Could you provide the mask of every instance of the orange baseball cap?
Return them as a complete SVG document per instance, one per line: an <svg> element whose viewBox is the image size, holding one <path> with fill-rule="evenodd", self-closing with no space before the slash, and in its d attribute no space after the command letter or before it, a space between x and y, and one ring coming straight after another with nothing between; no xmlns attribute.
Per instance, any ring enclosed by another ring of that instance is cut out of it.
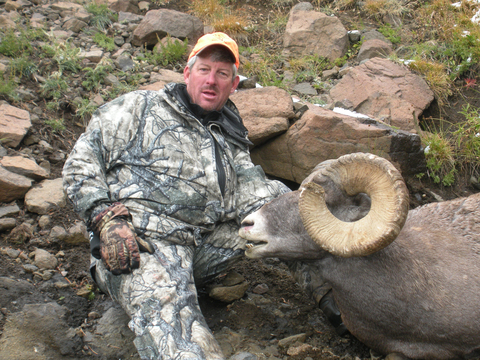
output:
<svg viewBox="0 0 480 360"><path fill-rule="evenodd" d="M238 47L235 41L226 34L222 32L216 32L212 33L206 34L200 37L188 58L188 60L199 53L207 47L214 45L220 45L224 46L230 50L233 55L235 59L235 64L238 70L239 66L239 54Z"/></svg>

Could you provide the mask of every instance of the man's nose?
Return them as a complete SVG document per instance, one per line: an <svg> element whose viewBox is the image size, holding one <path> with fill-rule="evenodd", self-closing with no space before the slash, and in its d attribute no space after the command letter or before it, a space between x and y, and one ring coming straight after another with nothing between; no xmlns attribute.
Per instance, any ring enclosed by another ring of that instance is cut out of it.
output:
<svg viewBox="0 0 480 360"><path fill-rule="evenodd" d="M207 83L210 84L215 84L216 82L216 76L215 72L211 71L211 73L210 71L207 77Z"/></svg>

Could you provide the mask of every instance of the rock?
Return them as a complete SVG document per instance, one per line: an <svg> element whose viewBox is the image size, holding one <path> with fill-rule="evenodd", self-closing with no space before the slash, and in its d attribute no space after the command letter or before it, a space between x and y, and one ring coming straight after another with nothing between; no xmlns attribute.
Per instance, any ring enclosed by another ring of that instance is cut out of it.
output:
<svg viewBox="0 0 480 360"><path fill-rule="evenodd" d="M32 180L24 176L16 174L7 170L0 166L0 203L7 203L19 199L23 198L32 185Z"/></svg>
<svg viewBox="0 0 480 360"><path fill-rule="evenodd" d="M116 0L118 1L113 1L109 3L109 9L115 12L123 12L128 13L139 14L140 10L136 2L131 1L127 0Z"/></svg>
<svg viewBox="0 0 480 360"><path fill-rule="evenodd" d="M66 230L61 226L59 226L57 225L52 228L49 234L49 239L50 239L55 242L62 242L66 240L69 235L68 234Z"/></svg>
<svg viewBox="0 0 480 360"><path fill-rule="evenodd" d="M0 28L7 30L10 29L15 29L16 25L14 21L5 16L1 15L0 16Z"/></svg>
<svg viewBox="0 0 480 360"><path fill-rule="evenodd" d="M309 352L310 350L311 352L312 346L309 344L302 344L298 346L293 346L288 349L287 352L288 355L293 357L294 356L300 356Z"/></svg>
<svg viewBox="0 0 480 360"><path fill-rule="evenodd" d="M20 211L20 208L15 204L13 205L12 205L0 207L0 218L1 218L9 216L13 216L17 215Z"/></svg>
<svg viewBox="0 0 480 360"><path fill-rule="evenodd" d="M135 23L139 22L144 18L143 16L134 14L135 13L119 11L118 14L118 22L121 23Z"/></svg>
<svg viewBox="0 0 480 360"><path fill-rule="evenodd" d="M257 360L258 358L257 356L248 352L242 352L237 354L236 354L231 357L230 356L230 360Z"/></svg>
<svg viewBox="0 0 480 360"><path fill-rule="evenodd" d="M332 61L345 55L349 44L348 33L338 18L314 11L296 10L294 7L290 12L283 39L283 54L290 57L297 56L312 55L316 55L327 58Z"/></svg>
<svg viewBox="0 0 480 360"><path fill-rule="evenodd" d="M103 56L103 50L97 49L95 50L87 51L83 51L78 55L80 58L84 58L93 63L99 63L101 60Z"/></svg>
<svg viewBox="0 0 480 360"><path fill-rule="evenodd" d="M51 219L50 215L42 215L38 220L38 226L40 226L40 229L44 229L48 227L52 222L52 217Z"/></svg>
<svg viewBox="0 0 480 360"><path fill-rule="evenodd" d="M293 88L293 90L301 95L306 95L313 96L317 95L317 91L313 88L309 82L304 82L302 83L296 84Z"/></svg>
<svg viewBox="0 0 480 360"><path fill-rule="evenodd" d="M291 336L288 337L280 340L278 345L280 346L278 347L284 348L288 347L298 342L300 343L304 343L307 337L307 334L303 333L301 334L299 334Z"/></svg>
<svg viewBox="0 0 480 360"><path fill-rule="evenodd" d="M42 180L48 178L50 174L46 170L40 166L33 160L20 156L7 156L0 159L0 165L11 172L31 178L35 180Z"/></svg>
<svg viewBox="0 0 480 360"><path fill-rule="evenodd" d="M417 119L434 99L434 95L425 81L419 76L410 71L407 67L395 63L387 59L373 58L350 70L330 91L330 95L336 105L366 115L402 130L416 132L417 125L414 121L413 112Z"/></svg>
<svg viewBox="0 0 480 360"><path fill-rule="evenodd" d="M419 136L407 132L394 130L376 121L361 119L341 114L316 106L310 105L310 109L283 134L258 147L252 149L251 154L254 163L262 166L265 172L274 176L300 183L318 163L330 159L334 159L346 154L354 152L367 152L379 154L391 161L406 174L414 174L425 169L425 160Z"/></svg>
<svg viewBox="0 0 480 360"><path fill-rule="evenodd" d="M376 57L386 58L391 54L392 50L392 46L390 44L378 39L372 39L362 43L357 58L359 62Z"/></svg>
<svg viewBox="0 0 480 360"><path fill-rule="evenodd" d="M75 349L81 347L81 339L75 336L75 332L67 325L67 308L54 302L39 304L28 304L23 307L21 311L10 314L6 323L0 345L0 358L5 359L47 359L58 360L65 357L72 357L75 353Z"/></svg>
<svg viewBox="0 0 480 360"><path fill-rule="evenodd" d="M252 291L253 293L263 295L261 294L265 294L269 289L268 285L264 283L256 285Z"/></svg>
<svg viewBox="0 0 480 360"><path fill-rule="evenodd" d="M2 145L6 145L10 147L17 147L31 126L30 116L29 112L3 103L0 107L0 137L2 140Z"/></svg>
<svg viewBox="0 0 480 360"><path fill-rule="evenodd" d="M0 232L2 232L13 229L16 225L16 221L15 218L0 218Z"/></svg>
<svg viewBox="0 0 480 360"><path fill-rule="evenodd" d="M10 243L17 244L23 244L29 240L32 236L33 234L33 230L34 230L32 225L25 222L15 227L10 233L7 239Z"/></svg>
<svg viewBox="0 0 480 360"><path fill-rule="evenodd" d="M127 55L121 55L116 59L115 64L119 69L125 72L131 70L135 68L135 63L131 57Z"/></svg>
<svg viewBox="0 0 480 360"><path fill-rule="evenodd" d="M54 255L51 254L45 250L41 249L36 249L35 252L35 265L40 269L54 269L56 268L58 263L57 260Z"/></svg>
<svg viewBox="0 0 480 360"><path fill-rule="evenodd" d="M231 286L239 284L244 282L246 280L245 279L242 275L237 273L238 272L231 271L230 270L222 281L222 285L225 286Z"/></svg>
<svg viewBox="0 0 480 360"><path fill-rule="evenodd" d="M84 222L76 222L75 225L70 228L69 227L68 233L65 239L65 242L71 245L75 245L88 244L89 242L89 236L87 230L87 228Z"/></svg>
<svg viewBox="0 0 480 360"><path fill-rule="evenodd" d="M25 203L28 211L42 215L53 209L65 207L66 203L66 195L63 190L62 179L59 178L54 180L45 180L28 191L25 197Z"/></svg>
<svg viewBox="0 0 480 360"><path fill-rule="evenodd" d="M161 9L148 11L143 19L133 33L133 38L132 43L134 46L155 45L159 40L168 35L181 39L188 38L190 43L195 43L203 34L203 24L199 18L173 10Z"/></svg>
<svg viewBox="0 0 480 360"><path fill-rule="evenodd" d="M257 146L274 137L286 131L289 126L289 119L294 117L293 106L293 102L290 95L284 90L274 87L268 87L264 88L258 88L239 91L229 97L236 105L239 110L245 125L249 132L249 139Z"/></svg>
<svg viewBox="0 0 480 360"><path fill-rule="evenodd" d="M83 21L76 18L72 18L68 20L63 24L63 28L67 31L71 31L74 33L78 33L89 24Z"/></svg>
<svg viewBox="0 0 480 360"><path fill-rule="evenodd" d="M137 354L135 348L132 344L135 336L128 326L129 318L123 310L117 303L108 309L97 321L96 325L92 330L91 336L83 339L85 343L89 345L93 348L100 354L102 358L109 359L128 359Z"/></svg>
<svg viewBox="0 0 480 360"><path fill-rule="evenodd" d="M3 308L11 305L11 303L21 297L34 291L34 286L30 283L24 280L18 279L14 279L6 277L0 277L0 306ZM0 358L5 358L3 357L0 356Z"/></svg>
<svg viewBox="0 0 480 360"><path fill-rule="evenodd" d="M227 303L230 303L243 297L245 293L249 286L249 282L244 282L240 284L232 286L221 286L213 287L209 292L209 296L214 299Z"/></svg>

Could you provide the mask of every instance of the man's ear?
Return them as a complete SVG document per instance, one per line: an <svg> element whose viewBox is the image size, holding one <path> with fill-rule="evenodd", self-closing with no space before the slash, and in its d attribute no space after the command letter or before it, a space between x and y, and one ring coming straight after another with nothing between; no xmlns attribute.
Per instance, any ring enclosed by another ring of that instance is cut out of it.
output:
<svg viewBox="0 0 480 360"><path fill-rule="evenodd" d="M187 85L188 85L189 78L190 72L190 70L188 66L187 65L184 69L183 73L184 75L184 80Z"/></svg>
<svg viewBox="0 0 480 360"><path fill-rule="evenodd" d="M240 77L237 75L234 80L232 86L231 90L231 94L233 94L235 91L240 81Z"/></svg>

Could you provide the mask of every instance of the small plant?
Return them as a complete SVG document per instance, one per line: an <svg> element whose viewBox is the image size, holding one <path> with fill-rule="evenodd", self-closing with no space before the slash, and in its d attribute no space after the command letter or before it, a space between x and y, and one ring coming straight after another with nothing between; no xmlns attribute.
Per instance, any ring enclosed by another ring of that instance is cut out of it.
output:
<svg viewBox="0 0 480 360"><path fill-rule="evenodd" d="M215 31L221 31L233 36L245 33L247 26L247 22L245 18L226 7L224 1L220 0L197 0L191 2L191 13L203 20L204 22L213 27Z"/></svg>
<svg viewBox="0 0 480 360"><path fill-rule="evenodd" d="M102 32L97 32L93 37L93 41L98 45L108 51L112 51L116 48L115 43L113 38L109 37L105 34Z"/></svg>
<svg viewBox="0 0 480 360"><path fill-rule="evenodd" d="M102 87L105 82L105 79L108 75L113 69L109 63L104 63L100 62L95 68L87 67L84 68L85 74L86 79L82 82L82 86L89 91L96 90Z"/></svg>
<svg viewBox="0 0 480 360"><path fill-rule="evenodd" d="M401 39L401 37L399 34L399 30L398 28L394 28L389 24L384 24L377 30L386 37L392 44L396 44L400 43Z"/></svg>
<svg viewBox="0 0 480 360"><path fill-rule="evenodd" d="M441 63L430 61L421 60L417 60L412 62L408 65L411 69L421 74L433 92L438 103L441 106L445 105L449 96L452 95L452 82L446 71L445 66Z"/></svg>
<svg viewBox="0 0 480 360"><path fill-rule="evenodd" d="M86 127L91 116L95 111L97 108L97 106L91 103L89 99L82 99L80 103L75 104L76 106L75 116L83 121L82 122L83 127Z"/></svg>
<svg viewBox="0 0 480 360"><path fill-rule="evenodd" d="M58 119L54 118L55 119L49 119L45 120L45 124L51 127L53 132L58 132L62 131L66 129L63 119L61 118Z"/></svg>
<svg viewBox="0 0 480 360"><path fill-rule="evenodd" d="M16 86L15 82L9 77L6 77L1 71L0 73L0 96L1 96L7 99L13 98L14 100L16 94L14 90L15 90Z"/></svg>
<svg viewBox="0 0 480 360"><path fill-rule="evenodd" d="M10 63L11 71L12 74L16 76L23 77L23 76L28 77L32 74L36 72L38 70L37 66L33 61L29 59L29 57L24 55L20 57L12 59Z"/></svg>
<svg viewBox="0 0 480 360"><path fill-rule="evenodd" d="M151 64L164 66L176 64L182 57L186 52L188 44L188 39L185 39L183 42L176 39L174 40L169 36L167 36L165 45L159 41L159 45L150 52L146 52L138 59L145 60Z"/></svg>
<svg viewBox="0 0 480 360"><path fill-rule="evenodd" d="M94 15L90 21L90 25L94 26L103 31L108 27L115 21L118 19L118 15L109 9L106 4L99 4L92 2L84 6L87 11Z"/></svg>
<svg viewBox="0 0 480 360"><path fill-rule="evenodd" d="M452 133L455 138L457 153L463 167L470 167L476 170L480 165L480 109L467 104L460 113L465 116L465 122L458 124L458 129Z"/></svg>
<svg viewBox="0 0 480 360"><path fill-rule="evenodd" d="M61 72L54 72L46 79L45 83L41 85L42 91L42 95L46 97L46 98L50 98L54 100L59 100L68 88L67 82L63 76Z"/></svg>
<svg viewBox="0 0 480 360"><path fill-rule="evenodd" d="M0 43L0 53L6 56L13 57L21 56L24 54L28 54L32 51L32 47L29 40L23 31L18 35L12 30L8 30L7 32L2 35Z"/></svg>
<svg viewBox="0 0 480 360"><path fill-rule="evenodd" d="M53 34L48 34L52 41L51 44L47 44L42 47L45 55L55 60L58 66L58 69L60 72L69 71L73 73L77 73L81 68L80 63L80 59L79 55L81 50L69 42L56 42Z"/></svg>
<svg viewBox="0 0 480 360"><path fill-rule="evenodd" d="M450 186L455 182L456 166L454 152L454 148L448 138L440 132L434 133L426 132L422 134L422 141L425 146L425 157L427 162L428 176L436 183L441 183L445 186Z"/></svg>
<svg viewBox="0 0 480 360"><path fill-rule="evenodd" d="M388 14L388 15L399 16L408 13L409 9L403 6L402 1L392 0L366 0L364 7L367 14L371 16L376 18L380 18Z"/></svg>

